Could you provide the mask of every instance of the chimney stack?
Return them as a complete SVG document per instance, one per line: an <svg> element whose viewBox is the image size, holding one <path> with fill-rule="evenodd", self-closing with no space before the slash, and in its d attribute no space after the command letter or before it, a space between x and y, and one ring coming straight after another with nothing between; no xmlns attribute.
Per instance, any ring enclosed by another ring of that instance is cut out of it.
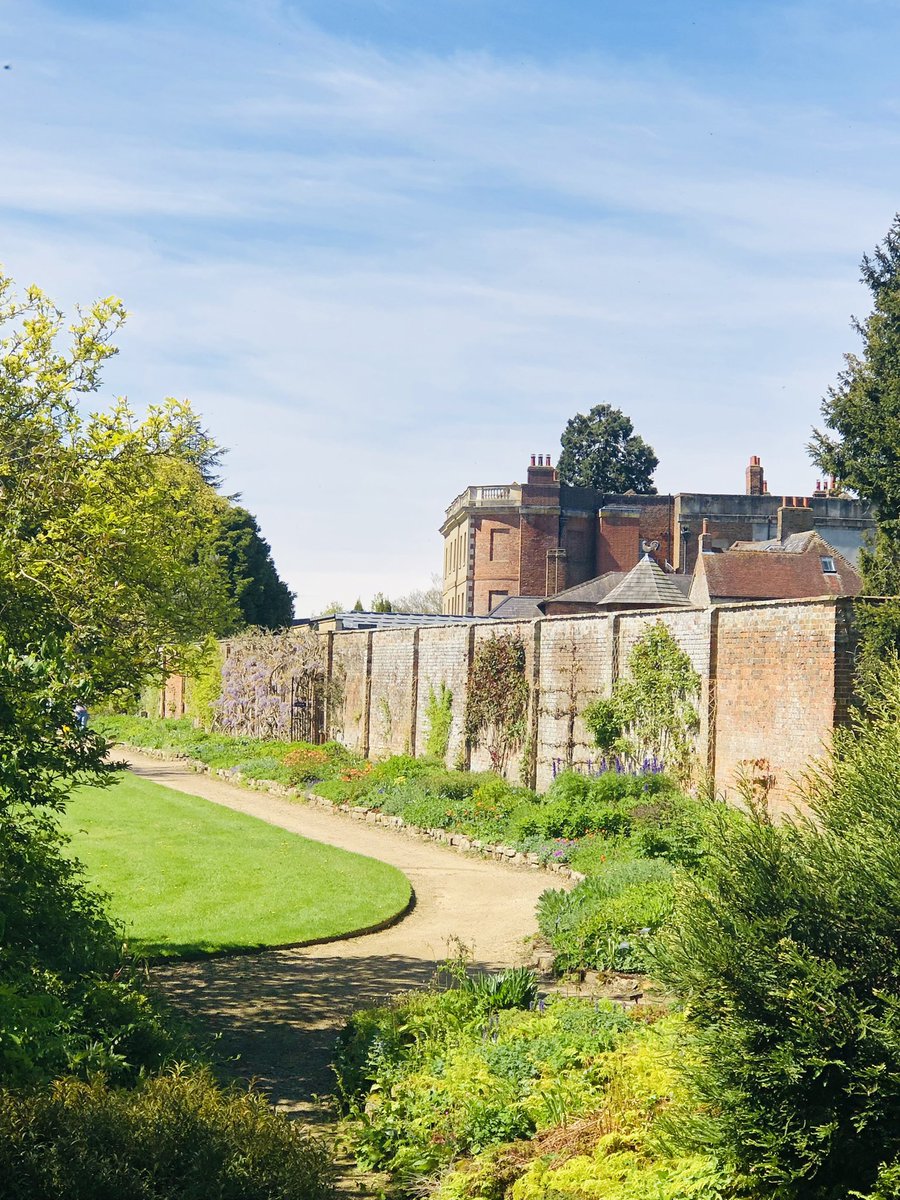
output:
<svg viewBox="0 0 900 1200"><path fill-rule="evenodd" d="M764 472L760 462L759 456L753 455L751 457L745 473L747 495L761 495L765 494L767 490L764 477Z"/></svg>
<svg viewBox="0 0 900 1200"><path fill-rule="evenodd" d="M712 552L712 536L709 530L709 523L708 518L703 518L702 525L702 529L698 539L698 554L706 554Z"/></svg>

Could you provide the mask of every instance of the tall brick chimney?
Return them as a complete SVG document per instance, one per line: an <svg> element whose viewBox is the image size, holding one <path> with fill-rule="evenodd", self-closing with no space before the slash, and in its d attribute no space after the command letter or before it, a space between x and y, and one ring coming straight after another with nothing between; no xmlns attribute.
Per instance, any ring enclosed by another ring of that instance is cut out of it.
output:
<svg viewBox="0 0 900 1200"><path fill-rule="evenodd" d="M527 476L528 483L543 486L557 482L557 471L552 467L550 454L545 455L541 454L537 455L532 454Z"/></svg>
<svg viewBox="0 0 900 1200"><path fill-rule="evenodd" d="M712 552L712 535L709 530L709 523L707 518L703 518L702 525L702 531L699 536L698 541L698 555Z"/></svg>
<svg viewBox="0 0 900 1200"><path fill-rule="evenodd" d="M762 495L766 493L767 489L764 477L764 472L760 462L760 457L755 455L751 457L745 473L746 483L746 495Z"/></svg>

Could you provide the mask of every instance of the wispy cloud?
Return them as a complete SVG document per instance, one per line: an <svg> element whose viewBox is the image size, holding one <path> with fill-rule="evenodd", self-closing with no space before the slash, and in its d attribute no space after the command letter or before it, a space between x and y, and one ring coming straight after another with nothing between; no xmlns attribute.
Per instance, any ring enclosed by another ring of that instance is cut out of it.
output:
<svg viewBox="0 0 900 1200"><path fill-rule="evenodd" d="M866 304L855 278L858 260L884 233L900 192L898 129L878 105L864 118L813 96L755 95L721 70L705 84L673 58L617 55L592 47L537 56L389 48L331 35L290 7L200 6L87 21L76 8L21 5L0 32L16 65L0 83L5 165L0 181L0 257L19 279L37 279L68 303L95 293L121 292L134 313L108 383L143 403L167 393L191 395L231 452L227 487L242 491L307 605L410 587L427 579L441 558L435 531L446 503L466 484L516 477L530 450L552 450L566 417L602 398L625 408L662 457L659 485L674 489L738 489L748 453L762 453L775 489L802 491L810 474L803 448L821 396L849 343L848 314ZM790 36L805 37L802 8Z"/></svg>

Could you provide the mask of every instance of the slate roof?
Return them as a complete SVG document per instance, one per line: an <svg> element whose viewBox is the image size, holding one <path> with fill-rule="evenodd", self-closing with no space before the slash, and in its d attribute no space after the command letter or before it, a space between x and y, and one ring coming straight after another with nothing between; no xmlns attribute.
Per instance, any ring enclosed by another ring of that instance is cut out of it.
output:
<svg viewBox="0 0 900 1200"><path fill-rule="evenodd" d="M445 614L378 613L348 611L315 618L305 618L297 619L292 622L292 626L317 625L333 622L335 631L409 628L455 624L468 624L488 621L489 617L480 617Z"/></svg>
<svg viewBox="0 0 900 1200"><path fill-rule="evenodd" d="M690 603L683 584L675 581L687 579L666 573L646 554L603 599L603 606L666 607L687 607Z"/></svg>
<svg viewBox="0 0 900 1200"><path fill-rule="evenodd" d="M586 603L600 603L612 589L622 582L628 573L621 571L609 572L550 596L540 598L546 601L554 601Z"/></svg>
<svg viewBox="0 0 900 1200"><path fill-rule="evenodd" d="M530 620L541 617L543 614L538 606L538 602L543 598L539 596L512 596L506 598L491 611L490 617L494 619L517 620Z"/></svg>

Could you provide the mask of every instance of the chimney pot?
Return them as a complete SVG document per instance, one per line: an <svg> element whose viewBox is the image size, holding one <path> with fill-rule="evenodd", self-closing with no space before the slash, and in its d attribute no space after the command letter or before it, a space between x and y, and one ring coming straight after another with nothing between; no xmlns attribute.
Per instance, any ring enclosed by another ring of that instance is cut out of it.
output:
<svg viewBox="0 0 900 1200"><path fill-rule="evenodd" d="M548 453L545 457L546 464L549 468L551 465L551 457Z"/></svg>
<svg viewBox="0 0 900 1200"><path fill-rule="evenodd" d="M532 467L536 465L536 455L532 453L531 458L531 465Z"/></svg>
<svg viewBox="0 0 900 1200"><path fill-rule="evenodd" d="M539 466L543 466L543 455L539 453L538 458L538 464Z"/></svg>
<svg viewBox="0 0 900 1200"><path fill-rule="evenodd" d="M708 518L704 517L702 521L702 534L705 535L709 533L709 525Z"/></svg>

